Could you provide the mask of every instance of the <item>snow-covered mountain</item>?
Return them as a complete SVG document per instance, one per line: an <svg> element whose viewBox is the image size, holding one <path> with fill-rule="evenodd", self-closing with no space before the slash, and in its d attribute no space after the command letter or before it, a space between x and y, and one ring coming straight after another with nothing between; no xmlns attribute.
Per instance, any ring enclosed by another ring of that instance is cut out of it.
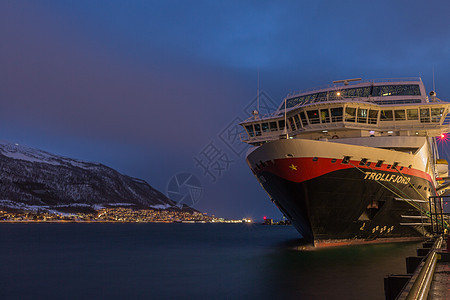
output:
<svg viewBox="0 0 450 300"><path fill-rule="evenodd" d="M0 141L0 206L25 207L44 207L48 208L69 207L99 207L107 205L132 205L142 208L152 208L163 209L172 207L176 204L143 180L126 176L102 164L86 162L55 155L41 150L35 149L4 141Z"/></svg>

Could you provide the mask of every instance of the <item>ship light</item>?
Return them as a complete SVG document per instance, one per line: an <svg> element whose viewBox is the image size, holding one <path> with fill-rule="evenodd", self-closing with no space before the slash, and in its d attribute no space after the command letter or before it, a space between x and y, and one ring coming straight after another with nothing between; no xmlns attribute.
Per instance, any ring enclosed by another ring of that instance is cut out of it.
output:
<svg viewBox="0 0 450 300"><path fill-rule="evenodd" d="M375 131L369 131L370 136L371 135L374 135Z"/></svg>
<svg viewBox="0 0 450 300"><path fill-rule="evenodd" d="M322 130L323 133L327 133L329 131L325 130Z"/></svg>
<svg viewBox="0 0 450 300"><path fill-rule="evenodd" d="M336 96L340 96L341 94L341 92L337 92L336 95Z"/></svg>

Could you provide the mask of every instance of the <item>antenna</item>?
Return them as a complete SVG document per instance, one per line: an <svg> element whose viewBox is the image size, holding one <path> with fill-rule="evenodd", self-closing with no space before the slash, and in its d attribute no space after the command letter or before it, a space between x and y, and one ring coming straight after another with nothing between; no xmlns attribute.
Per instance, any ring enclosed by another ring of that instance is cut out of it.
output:
<svg viewBox="0 0 450 300"><path fill-rule="evenodd" d="M259 113L259 93L260 95L259 88L260 83L259 76L259 70L258 68L257 77L257 110Z"/></svg>
<svg viewBox="0 0 450 300"><path fill-rule="evenodd" d="M286 104L287 98L285 98L284 108L285 112L284 117L285 124L283 133L285 134L285 138L288 139L287 124L287 119Z"/></svg>
<svg viewBox="0 0 450 300"><path fill-rule="evenodd" d="M436 92L435 85L435 79L434 64L432 68L433 82L433 91Z"/></svg>

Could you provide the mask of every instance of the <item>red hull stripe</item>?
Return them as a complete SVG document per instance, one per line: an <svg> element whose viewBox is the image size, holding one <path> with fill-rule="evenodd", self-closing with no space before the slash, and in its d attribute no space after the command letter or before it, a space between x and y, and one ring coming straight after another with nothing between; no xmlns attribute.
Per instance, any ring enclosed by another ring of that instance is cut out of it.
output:
<svg viewBox="0 0 450 300"><path fill-rule="evenodd" d="M265 172L269 172L287 180L298 183L312 179L335 171L354 168L356 166L365 172L374 172L381 171L399 175L398 171L394 169L388 168L389 164L383 164L380 168L375 167L375 163L371 163L370 167L359 165L360 161L352 161L348 164L342 164L342 159L338 159L333 163L331 158L318 158L315 162L312 157L306 157L302 158L289 158L277 159L273 161L267 161L262 164L258 162L258 167L253 171L256 173ZM403 167L403 170L399 171L406 176L413 176L422 178L430 182L432 182L431 176L427 173L419 170L406 167ZM397 169L400 170L401 166L397 166Z"/></svg>

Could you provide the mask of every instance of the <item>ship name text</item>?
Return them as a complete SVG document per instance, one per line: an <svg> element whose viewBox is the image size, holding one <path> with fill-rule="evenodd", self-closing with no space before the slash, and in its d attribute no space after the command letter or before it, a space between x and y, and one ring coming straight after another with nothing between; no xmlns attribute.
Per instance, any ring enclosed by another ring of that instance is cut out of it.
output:
<svg viewBox="0 0 450 300"><path fill-rule="evenodd" d="M365 172L366 175L365 175L364 179L366 180L385 181L395 183L407 184L409 183L411 179L410 177L406 177L402 175L393 174L389 174L374 172Z"/></svg>

